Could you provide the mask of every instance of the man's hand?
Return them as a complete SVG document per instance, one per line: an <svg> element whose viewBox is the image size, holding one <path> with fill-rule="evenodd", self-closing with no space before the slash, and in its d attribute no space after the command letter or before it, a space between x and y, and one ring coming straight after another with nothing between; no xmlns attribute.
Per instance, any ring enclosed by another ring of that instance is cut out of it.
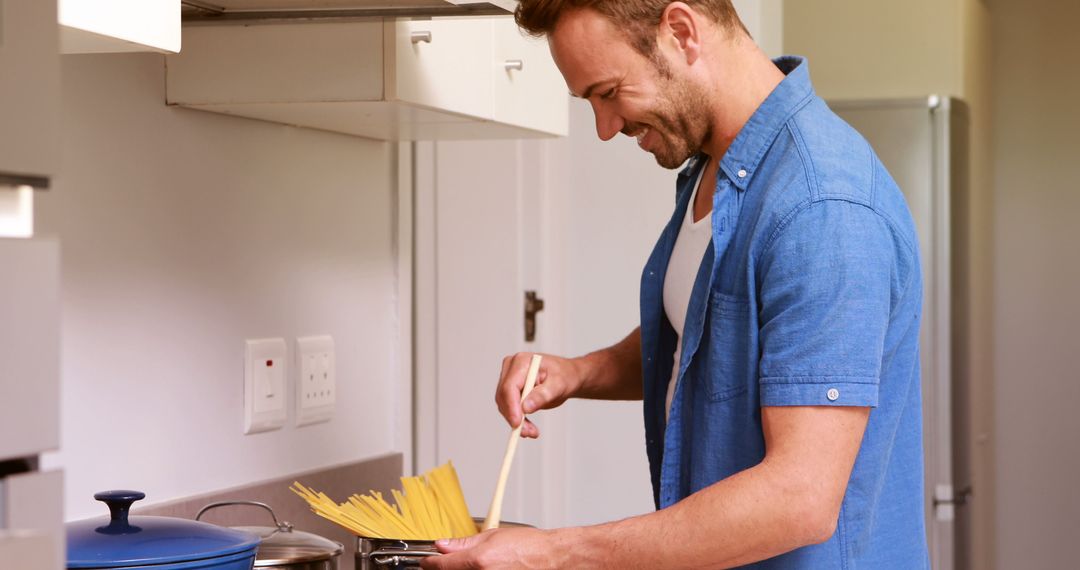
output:
<svg viewBox="0 0 1080 570"><path fill-rule="evenodd" d="M613 400L640 400L642 396L642 379L640 329L634 329L628 336L614 345L577 358L570 359L544 354L534 389L524 403L524 412L520 395L524 385L532 353L520 353L504 358L495 398L499 411L512 427L517 427L526 413L557 407L571 397ZM537 438L540 430L526 419L521 432L522 437Z"/></svg>
<svg viewBox="0 0 1080 570"><path fill-rule="evenodd" d="M566 567L568 561L562 559L566 551L556 546L551 532L528 528L507 528L490 530L468 538L440 541L435 544L443 555L428 557L421 562L421 568L428 570L482 569L557 568Z"/></svg>
<svg viewBox="0 0 1080 570"><path fill-rule="evenodd" d="M531 413L540 409L550 409L559 406L576 393L582 384L582 374L578 364L573 360L544 354L535 386L523 405L521 395L532 354L528 353L519 353L503 359L501 375L496 392L496 401L499 411L512 427L516 427L522 420L525 413ZM526 420L521 433L522 437L535 438L539 436L539 429L530 421Z"/></svg>

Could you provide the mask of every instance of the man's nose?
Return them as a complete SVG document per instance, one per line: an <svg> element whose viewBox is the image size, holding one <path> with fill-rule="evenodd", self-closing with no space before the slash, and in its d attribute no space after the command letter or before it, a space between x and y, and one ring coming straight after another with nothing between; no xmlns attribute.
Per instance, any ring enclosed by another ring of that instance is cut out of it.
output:
<svg viewBox="0 0 1080 570"><path fill-rule="evenodd" d="M606 106L593 103L592 105L596 121L596 129L599 138L604 141L608 141L621 131L625 125L625 121L617 114L606 108Z"/></svg>

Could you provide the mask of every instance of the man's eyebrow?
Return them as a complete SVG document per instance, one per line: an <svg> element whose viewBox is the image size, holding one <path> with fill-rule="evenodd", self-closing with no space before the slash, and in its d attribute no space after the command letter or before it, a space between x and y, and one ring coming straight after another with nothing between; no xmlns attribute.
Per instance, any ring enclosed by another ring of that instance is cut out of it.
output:
<svg viewBox="0 0 1080 570"><path fill-rule="evenodd" d="M611 82L615 80L610 79L606 79L594 83L588 86L585 90L581 96L574 94L571 90L570 94L571 96L583 99L589 99L591 96L594 90L605 83Z"/></svg>

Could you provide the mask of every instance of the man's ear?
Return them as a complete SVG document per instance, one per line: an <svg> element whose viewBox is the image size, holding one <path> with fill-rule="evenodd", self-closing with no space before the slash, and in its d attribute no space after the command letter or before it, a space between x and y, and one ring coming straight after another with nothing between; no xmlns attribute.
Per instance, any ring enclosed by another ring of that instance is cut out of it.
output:
<svg viewBox="0 0 1080 570"><path fill-rule="evenodd" d="M702 46L702 16L692 8L683 2L672 2L665 9L661 17L658 33L658 43L662 46L674 51L677 57L681 59L688 65L692 65L700 57Z"/></svg>

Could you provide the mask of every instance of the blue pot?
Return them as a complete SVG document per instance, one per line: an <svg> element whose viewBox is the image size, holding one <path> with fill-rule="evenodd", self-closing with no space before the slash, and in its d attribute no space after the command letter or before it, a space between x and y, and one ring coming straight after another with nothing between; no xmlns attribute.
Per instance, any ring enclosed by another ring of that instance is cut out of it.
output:
<svg viewBox="0 0 1080 570"><path fill-rule="evenodd" d="M105 502L111 511L111 516L75 522L67 524L67 569L210 570L249 570L253 568L256 552L260 539L254 534L195 521L168 517L146 516L129 516L129 510L132 503L145 497L144 493L133 491L109 491L95 494L95 499Z"/></svg>

